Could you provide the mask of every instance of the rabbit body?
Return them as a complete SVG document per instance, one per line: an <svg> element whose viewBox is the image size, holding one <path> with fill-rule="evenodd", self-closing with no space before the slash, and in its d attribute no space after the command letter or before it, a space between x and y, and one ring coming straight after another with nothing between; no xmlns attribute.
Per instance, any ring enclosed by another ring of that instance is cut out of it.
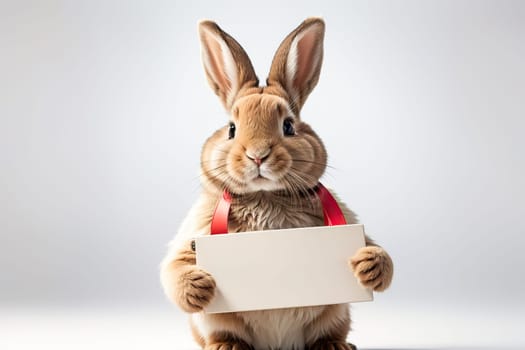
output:
<svg viewBox="0 0 525 350"><path fill-rule="evenodd" d="M221 314L191 313L191 320L197 340L205 347L205 342L214 332L221 331L240 336L255 349L302 349L308 344L313 344L322 334L321 330L330 329L340 333L340 338L344 340L350 328L349 308L347 304L255 311ZM320 226L324 224L322 209L318 203L307 197L300 205L297 199L264 192L249 195L244 205L233 201L230 214L229 233L284 228ZM196 236L208 234L211 217L216 204L216 197L209 194L203 194L186 219L172 244L170 251L175 254L164 259L166 264L177 259L181 250L188 254L192 254L186 243ZM356 223L354 214L343 205L342 208L348 223Z"/></svg>
<svg viewBox="0 0 525 350"><path fill-rule="evenodd" d="M216 314L207 314L202 311L213 298L215 287L213 276L195 265L195 253L191 248L191 240L195 237L210 234L210 225L217 202L225 189L232 194L232 199L228 227L230 235L238 232L318 226L324 225L321 203L313 189L326 169L327 155L323 143L310 126L300 119L300 109L319 78L324 34L324 22L317 17L306 20L283 41L274 58L266 86L261 88L250 61L241 46L213 22L205 21L200 24L203 61L208 81L231 116L230 123L218 130L205 142L201 157L202 179L202 193L182 224L161 265L161 282L169 299L191 315L191 326L196 341L206 350L249 349L320 349L351 349L345 340L350 329L349 308L347 304ZM367 246L361 249L349 261L349 267L364 286L380 291L388 287L392 279L393 265L388 253L366 237ZM357 222L354 213L338 201L349 224Z"/></svg>

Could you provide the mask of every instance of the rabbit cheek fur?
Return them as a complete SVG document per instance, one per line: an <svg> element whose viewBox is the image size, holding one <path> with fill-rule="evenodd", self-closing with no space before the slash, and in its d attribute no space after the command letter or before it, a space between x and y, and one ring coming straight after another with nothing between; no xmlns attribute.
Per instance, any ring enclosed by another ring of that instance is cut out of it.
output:
<svg viewBox="0 0 525 350"><path fill-rule="evenodd" d="M202 193L182 224L161 265L161 281L166 294L170 300L191 314L191 327L196 341L206 350L239 349L350 349L345 340L350 328L349 306L345 304L218 314L207 314L202 311L214 296L215 284L213 277L195 265L195 254L189 245L193 237L210 234L210 223L219 196L226 190L233 194L228 226L231 233L249 231L315 226L323 225L322 206L311 190L325 171L327 156L322 141L300 117L300 109L318 81L323 53L324 22L317 17L306 20L287 36L280 46L273 60L266 86L260 87L249 58L239 44L213 22L203 21L199 27L204 67L208 81L230 115L230 123L217 131L206 141L201 155L202 181ZM392 261L386 252L366 238L367 247L363 248L349 262L349 266L364 285L375 290L384 290L390 283L393 271ZM349 224L356 223L355 215L343 204L339 203Z"/></svg>
<svg viewBox="0 0 525 350"><path fill-rule="evenodd" d="M297 136L284 138L282 134L282 124L285 118L292 118L293 114L282 97L267 94L264 88L251 89L246 93L256 92L240 98L234 106L232 120L237 130L234 141L228 139L229 126L217 131L204 145L201 162L204 186L212 191L227 187L230 192L244 195L264 191L286 190L292 187L297 192L306 191L316 185L325 168L327 157L325 149L320 139L308 125L295 117L294 126ZM263 158L262 164L257 165L252 158Z"/></svg>

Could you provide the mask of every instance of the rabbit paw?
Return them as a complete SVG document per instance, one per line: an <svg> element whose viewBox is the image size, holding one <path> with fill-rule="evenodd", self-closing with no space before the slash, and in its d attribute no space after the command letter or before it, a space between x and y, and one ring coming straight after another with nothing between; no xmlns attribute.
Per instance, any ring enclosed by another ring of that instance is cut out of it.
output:
<svg viewBox="0 0 525 350"><path fill-rule="evenodd" d="M228 343L216 343L208 345L203 349L207 350L253 350L254 348L246 343L244 342L230 342Z"/></svg>
<svg viewBox="0 0 525 350"><path fill-rule="evenodd" d="M214 295L216 286L215 281L211 275L205 271L195 266L191 266L181 274L177 282L178 284L177 288L178 292L178 303L183 310L192 313L201 311L206 306L210 303Z"/></svg>
<svg viewBox="0 0 525 350"><path fill-rule="evenodd" d="M306 348L309 350L356 350L356 347L352 344L348 343L344 341L332 341L323 339L317 341L312 345Z"/></svg>
<svg viewBox="0 0 525 350"><path fill-rule="evenodd" d="M391 259L387 252L383 248L375 246L368 246L360 249L355 256L350 259L349 264L354 272L355 275L364 287L373 289L375 291L383 291L388 288L391 282L393 274L393 264Z"/></svg>
<svg viewBox="0 0 525 350"><path fill-rule="evenodd" d="M208 350L252 350L255 348L243 340L227 332L221 332L217 333L211 335L208 345L203 349Z"/></svg>

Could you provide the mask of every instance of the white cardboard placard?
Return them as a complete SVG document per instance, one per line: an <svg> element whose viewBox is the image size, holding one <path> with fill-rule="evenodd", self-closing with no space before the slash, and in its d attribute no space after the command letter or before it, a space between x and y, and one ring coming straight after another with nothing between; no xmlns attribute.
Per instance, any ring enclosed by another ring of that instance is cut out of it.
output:
<svg viewBox="0 0 525 350"><path fill-rule="evenodd" d="M359 284L348 265L348 261L365 243L363 225L342 225L338 226L262 231L205 236L195 238L197 265L211 274L215 279L217 286L214 298L204 311L208 313L218 313L331 304L368 301L373 300L372 292Z"/></svg>

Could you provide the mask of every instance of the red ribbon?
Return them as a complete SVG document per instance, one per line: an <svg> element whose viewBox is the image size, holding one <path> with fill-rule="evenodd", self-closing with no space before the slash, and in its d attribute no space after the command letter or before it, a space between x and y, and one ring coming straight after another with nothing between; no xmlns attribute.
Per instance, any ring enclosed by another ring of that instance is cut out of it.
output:
<svg viewBox="0 0 525 350"><path fill-rule="evenodd" d="M330 192L320 183L318 183L316 193L322 204L324 219L324 223L326 226L345 225L346 221L342 211L337 202ZM228 220L232 197L225 189L217 205L211 221L211 235L228 233Z"/></svg>

